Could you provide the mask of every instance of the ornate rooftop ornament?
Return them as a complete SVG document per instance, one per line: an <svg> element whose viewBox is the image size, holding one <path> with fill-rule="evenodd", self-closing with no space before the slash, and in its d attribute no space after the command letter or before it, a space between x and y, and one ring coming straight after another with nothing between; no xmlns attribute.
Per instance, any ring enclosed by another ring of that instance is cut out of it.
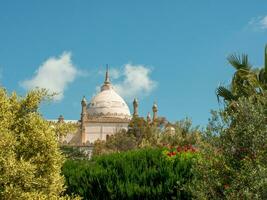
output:
<svg viewBox="0 0 267 200"><path fill-rule="evenodd" d="M133 116L138 116L138 102L136 98L135 98L133 102L133 106L134 110Z"/></svg>
<svg viewBox="0 0 267 200"><path fill-rule="evenodd" d="M108 90L112 88L112 87L109 76L109 69L107 64L106 69L105 79L104 83L101 88L101 91Z"/></svg>

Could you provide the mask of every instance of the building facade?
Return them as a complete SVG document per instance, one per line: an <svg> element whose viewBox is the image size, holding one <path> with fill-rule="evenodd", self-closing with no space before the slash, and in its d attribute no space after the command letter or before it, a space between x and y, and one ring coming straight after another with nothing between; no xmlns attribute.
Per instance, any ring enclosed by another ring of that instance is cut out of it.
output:
<svg viewBox="0 0 267 200"><path fill-rule="evenodd" d="M74 133L69 133L67 136L60 138L60 142L64 144L77 145L88 145L92 144L97 140L106 140L110 136L118 132L123 129L127 130L130 121L132 117L130 110L127 104L121 96L114 90L111 82L109 76L109 72L107 68L104 82L99 93L95 96L88 102L84 96L81 102L81 117L79 121L70 121L77 125L77 131ZM158 109L156 104L154 104L152 109L153 111L153 117L151 120L149 112L146 120L152 121L156 120L157 116ZM137 99L134 99L133 104L133 115L134 117L138 116L138 103ZM60 116L58 121L64 122L68 122L68 120L64 120L63 116Z"/></svg>

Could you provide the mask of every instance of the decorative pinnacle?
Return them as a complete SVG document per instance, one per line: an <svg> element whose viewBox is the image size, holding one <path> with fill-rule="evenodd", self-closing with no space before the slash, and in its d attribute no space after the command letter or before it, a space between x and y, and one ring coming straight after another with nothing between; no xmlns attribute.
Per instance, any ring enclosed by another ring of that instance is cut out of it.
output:
<svg viewBox="0 0 267 200"><path fill-rule="evenodd" d="M81 103L83 106L86 106L86 102L87 104L85 96L83 96Z"/></svg>
<svg viewBox="0 0 267 200"><path fill-rule="evenodd" d="M138 102L136 98L135 98L133 102L134 111L133 115L136 116L138 116Z"/></svg>
<svg viewBox="0 0 267 200"><path fill-rule="evenodd" d="M156 112L158 111L158 107L155 101L152 108L152 109L155 113Z"/></svg>
<svg viewBox="0 0 267 200"><path fill-rule="evenodd" d="M86 102L86 100L85 96L83 96L82 101L85 102Z"/></svg>
<svg viewBox="0 0 267 200"><path fill-rule="evenodd" d="M60 115L58 118L58 122L64 122L64 118L63 115Z"/></svg>
<svg viewBox="0 0 267 200"><path fill-rule="evenodd" d="M137 98L134 98L133 104L136 105L138 105L138 101Z"/></svg>
<svg viewBox="0 0 267 200"><path fill-rule="evenodd" d="M147 121L150 122L151 121L151 117L150 112L148 112L147 117Z"/></svg>
<svg viewBox="0 0 267 200"><path fill-rule="evenodd" d="M109 74L109 68L107 63L106 67L106 71L105 82L103 83L108 84L110 83Z"/></svg>
<svg viewBox="0 0 267 200"><path fill-rule="evenodd" d="M107 64L106 69L106 74L104 83L101 88L101 91L108 90L112 88L112 87L109 76L109 69Z"/></svg>

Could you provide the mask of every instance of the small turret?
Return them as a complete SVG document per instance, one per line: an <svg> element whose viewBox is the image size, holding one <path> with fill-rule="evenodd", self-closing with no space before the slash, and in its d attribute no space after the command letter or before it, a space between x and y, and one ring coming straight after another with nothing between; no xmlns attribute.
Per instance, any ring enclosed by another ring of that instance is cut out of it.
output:
<svg viewBox="0 0 267 200"><path fill-rule="evenodd" d="M138 116L138 102L136 98L135 98L133 102L133 107L134 109L133 116L136 117Z"/></svg>
<svg viewBox="0 0 267 200"><path fill-rule="evenodd" d="M63 115L61 115L58 117L58 121L59 123L64 122L64 118Z"/></svg>
<svg viewBox="0 0 267 200"><path fill-rule="evenodd" d="M82 108L87 106L87 102L85 97L84 95L81 102Z"/></svg>
<svg viewBox="0 0 267 200"><path fill-rule="evenodd" d="M81 122L85 116L87 111L86 106L87 108L87 102L85 96L83 96L81 103L82 108L81 117Z"/></svg>
<svg viewBox="0 0 267 200"><path fill-rule="evenodd" d="M147 117L147 123L150 124L151 122L151 117L150 112L148 112Z"/></svg>
<svg viewBox="0 0 267 200"><path fill-rule="evenodd" d="M156 121L156 120L158 116L157 117L158 108L157 104L154 102L152 109L153 111L153 122Z"/></svg>
<svg viewBox="0 0 267 200"><path fill-rule="evenodd" d="M81 143L84 144L85 142L85 122L87 111L87 104L85 96L82 99L81 104L82 108L81 117L81 121L80 119L81 123Z"/></svg>

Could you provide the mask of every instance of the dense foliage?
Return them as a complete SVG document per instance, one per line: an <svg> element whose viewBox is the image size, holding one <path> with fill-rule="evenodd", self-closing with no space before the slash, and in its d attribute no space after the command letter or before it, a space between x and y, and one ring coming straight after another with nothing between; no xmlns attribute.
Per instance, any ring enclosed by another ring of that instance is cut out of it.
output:
<svg viewBox="0 0 267 200"><path fill-rule="evenodd" d="M186 118L186 119L178 121L171 125L171 128L173 128L173 131L169 131L168 126L160 136L159 141L158 140L159 145L183 146L186 145L197 145L202 142L200 141L202 140L201 136L202 134L198 127L196 127L192 126L192 122L190 119Z"/></svg>
<svg viewBox="0 0 267 200"><path fill-rule="evenodd" d="M194 173L197 177L192 186L192 191L197 199L267 199L267 109L267 95L266 91L267 75L267 47L265 50L265 61L264 68L257 70L252 70L246 55L241 57L231 56L228 60L237 70L234 75L229 90L222 87L218 88L218 95L225 99L224 109L218 112L213 112L213 117L208 126L205 138L206 143L202 143L201 150L201 158L194 169Z"/></svg>
<svg viewBox="0 0 267 200"><path fill-rule="evenodd" d="M73 160L80 159L88 159L89 157L86 152L78 147L74 146L70 146L66 145L66 146L61 145L60 148L60 149L67 159L75 159Z"/></svg>
<svg viewBox="0 0 267 200"><path fill-rule="evenodd" d="M89 161L84 160L80 161L76 161L70 160L66 162L63 168L63 173L66 178L67 184L67 188L66 192L69 194L78 194L86 199L171 199L191 199L191 194L187 189L193 175L191 172L191 167L194 161L195 156L189 156L188 152L185 156L177 156L173 159L170 160L168 155L160 149L152 149L144 149L106 155L98 156Z"/></svg>
<svg viewBox="0 0 267 200"><path fill-rule="evenodd" d="M48 95L44 90L34 91L27 94L26 97L18 97L15 93L8 95L4 88L0 88L0 175L0 199L58 199L63 191L64 178L59 174L64 160L59 150L57 140L57 128L43 118L38 111L39 103Z"/></svg>
<svg viewBox="0 0 267 200"><path fill-rule="evenodd" d="M194 173L198 175L199 179L195 183L195 188L192 189L196 192L196 197L200 199L267 199L267 145L267 138L266 107L260 103L255 103L253 99L242 98L237 101L238 106L233 114L225 110L216 114L210 125L208 130L209 142L202 146L202 158L196 166Z"/></svg>
<svg viewBox="0 0 267 200"><path fill-rule="evenodd" d="M190 119L180 120L173 124L167 123L165 118L160 118L156 123L152 123L148 122L142 118L138 117L134 117L130 122L128 131L123 130L111 136L105 141L98 140L94 144L94 150L93 155L98 155L124 151L142 148L149 147L156 147L154 148L162 147L168 145L172 146L183 145L193 145L198 144L201 140L201 133L198 127L193 127Z"/></svg>

